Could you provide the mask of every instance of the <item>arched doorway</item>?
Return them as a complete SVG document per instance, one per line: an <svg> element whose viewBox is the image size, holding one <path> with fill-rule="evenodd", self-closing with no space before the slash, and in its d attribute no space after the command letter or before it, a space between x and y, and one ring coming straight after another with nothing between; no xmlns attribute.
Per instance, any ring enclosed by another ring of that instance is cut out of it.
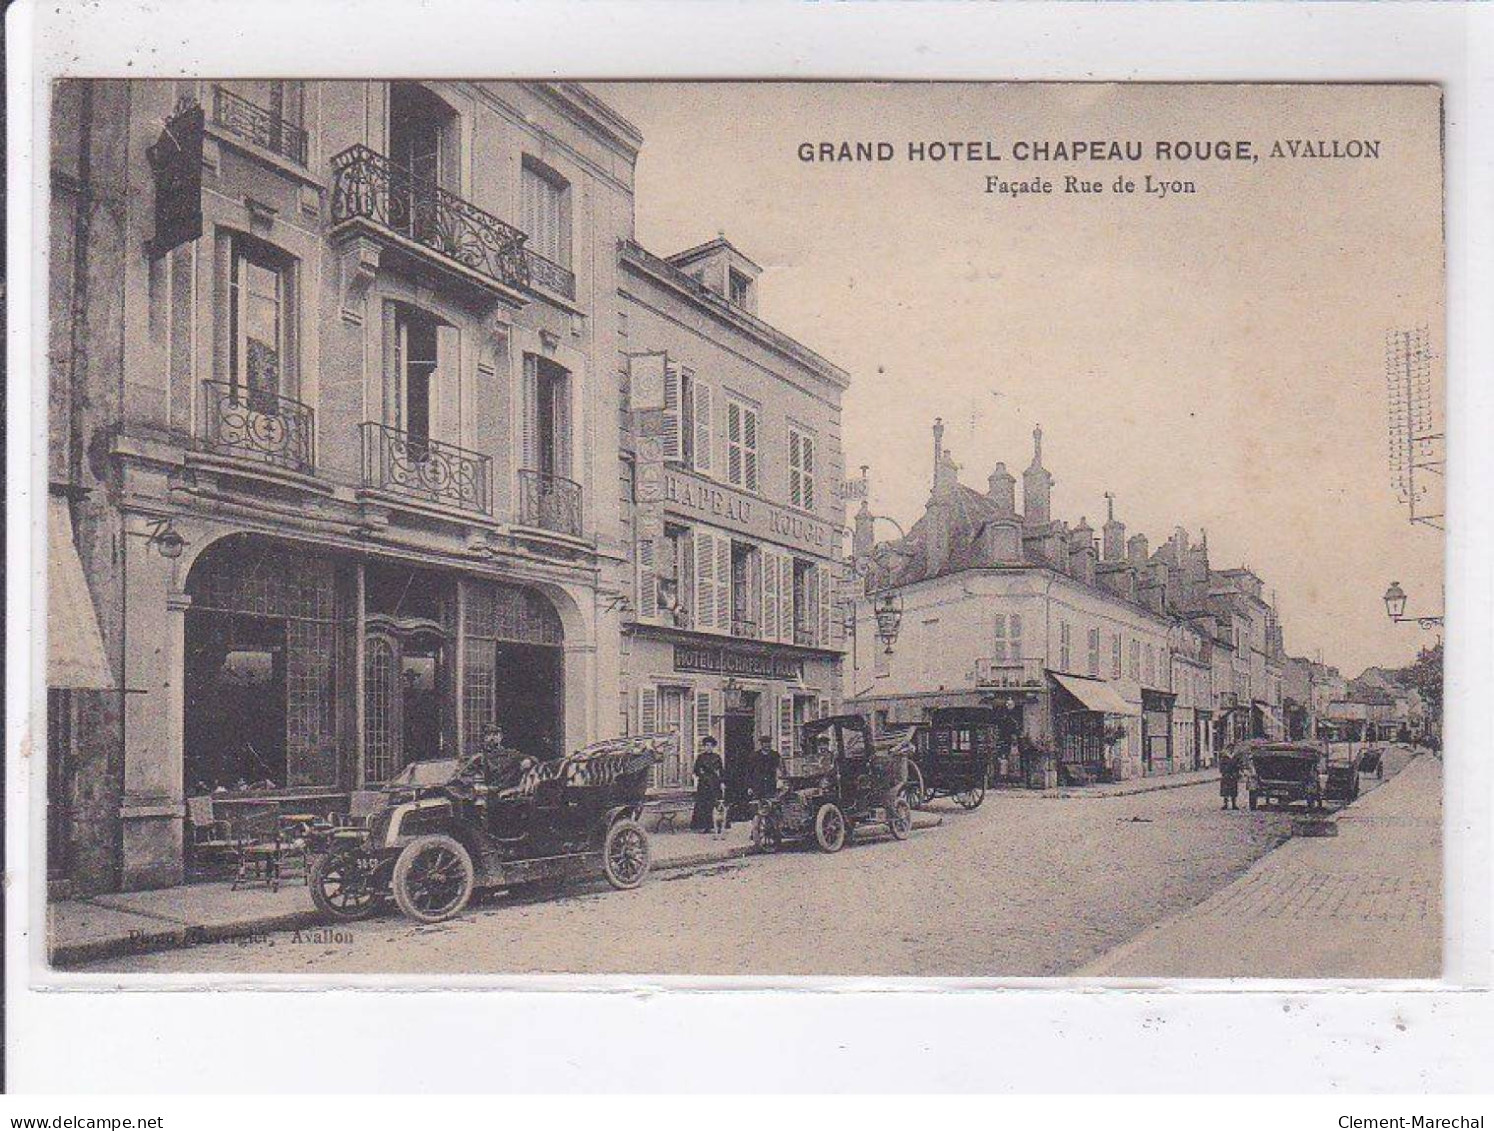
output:
<svg viewBox="0 0 1494 1131"><path fill-rule="evenodd" d="M564 634L559 614L545 595L533 589L474 580L464 583L464 747L475 751L484 726L495 721L504 728L506 745L543 760L565 752L565 687Z"/></svg>

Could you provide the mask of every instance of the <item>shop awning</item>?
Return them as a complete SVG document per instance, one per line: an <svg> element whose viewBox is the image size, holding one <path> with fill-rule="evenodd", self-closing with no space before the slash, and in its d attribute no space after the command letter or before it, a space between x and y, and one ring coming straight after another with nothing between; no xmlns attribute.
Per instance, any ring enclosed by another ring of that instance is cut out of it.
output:
<svg viewBox="0 0 1494 1131"><path fill-rule="evenodd" d="M1139 706L1128 703L1111 685L1104 681L1056 673L1052 673L1054 680L1089 710L1109 714L1136 716L1141 713Z"/></svg>
<svg viewBox="0 0 1494 1131"><path fill-rule="evenodd" d="M109 689L116 686L104 649L95 609L74 542L70 511L65 497L49 497L48 514L48 559L47 684L52 689Z"/></svg>

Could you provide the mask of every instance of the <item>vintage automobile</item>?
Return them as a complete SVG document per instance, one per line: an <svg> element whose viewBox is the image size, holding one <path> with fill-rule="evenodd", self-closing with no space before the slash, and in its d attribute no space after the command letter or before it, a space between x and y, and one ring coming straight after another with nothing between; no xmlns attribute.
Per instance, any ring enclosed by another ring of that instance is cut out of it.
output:
<svg viewBox="0 0 1494 1131"><path fill-rule="evenodd" d="M918 728L910 751L908 772L911 798L915 806L925 806L939 796L948 796L964 809L973 810L983 802L987 789L996 741L996 731L984 709L942 709L934 712L930 722Z"/></svg>
<svg viewBox="0 0 1494 1131"><path fill-rule="evenodd" d="M1286 742L1252 741L1241 746L1237 752L1242 755L1249 807L1255 810L1259 804L1273 801L1282 807L1301 800L1309 810L1321 809L1324 804L1327 769L1327 754L1320 745L1308 742Z"/></svg>
<svg viewBox="0 0 1494 1131"><path fill-rule="evenodd" d="M403 914L422 923L437 923L459 914L477 888L508 888L602 874L615 889L633 889L643 882L651 863L649 842L640 820L651 767L679 740L673 734L609 740L527 768L517 786L497 790L487 783L481 758L414 761L386 786L384 802L361 827L325 831L309 880L314 905L328 918L343 921L362 919L374 912L390 894Z"/></svg>
<svg viewBox="0 0 1494 1131"><path fill-rule="evenodd" d="M1373 773L1378 780L1383 780L1385 767L1384 762L1384 749L1380 747L1367 747L1360 755L1358 761L1358 772L1364 774Z"/></svg>
<svg viewBox="0 0 1494 1131"><path fill-rule="evenodd" d="M869 719L855 714L825 717L805 724L801 730L801 756L785 764L786 783L773 798L759 802L753 823L753 844L768 852L785 843L812 839L826 853L838 852L851 838L858 825L883 821L894 838L902 841L912 834L912 808L906 763L913 743L911 731L896 732L877 744Z"/></svg>
<svg viewBox="0 0 1494 1131"><path fill-rule="evenodd" d="M1329 752L1323 795L1325 800L1347 804L1357 799L1360 792L1360 783L1359 779L1361 754L1353 753L1348 758L1336 758Z"/></svg>

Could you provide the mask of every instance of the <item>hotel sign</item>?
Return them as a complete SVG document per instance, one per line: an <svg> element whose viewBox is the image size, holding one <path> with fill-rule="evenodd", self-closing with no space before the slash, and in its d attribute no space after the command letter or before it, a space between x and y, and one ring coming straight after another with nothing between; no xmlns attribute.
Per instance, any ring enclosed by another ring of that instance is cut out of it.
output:
<svg viewBox="0 0 1494 1131"><path fill-rule="evenodd" d="M837 557L840 550L840 528L812 516L783 507L672 467L664 472L663 492L665 509L674 514L703 521L766 541L801 548L823 557Z"/></svg>
<svg viewBox="0 0 1494 1131"><path fill-rule="evenodd" d="M674 645L674 670L683 673L699 673L794 681L799 680L802 674L800 661L793 657L770 653L750 651L715 645L678 644Z"/></svg>

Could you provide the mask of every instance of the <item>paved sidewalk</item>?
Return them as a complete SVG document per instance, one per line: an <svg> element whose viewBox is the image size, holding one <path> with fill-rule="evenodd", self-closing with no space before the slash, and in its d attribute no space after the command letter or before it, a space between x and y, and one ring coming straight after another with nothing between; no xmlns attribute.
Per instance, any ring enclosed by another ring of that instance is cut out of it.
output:
<svg viewBox="0 0 1494 1131"><path fill-rule="evenodd" d="M1237 881L1181 915L1164 921L1075 972L1078 976L1142 978L1437 978L1442 969L1442 763L1430 755L1414 757L1399 774L1336 815L1337 836L1297 838L1265 857Z"/></svg>
<svg viewBox="0 0 1494 1131"><path fill-rule="evenodd" d="M158 890L112 894L49 903L47 911L51 963L62 968L122 955L145 953L322 924L306 886L297 880L273 892L260 885L234 891L228 882L196 883ZM750 853L750 823L738 823L721 837L684 830L652 833L650 837L655 872L672 872L722 862ZM943 822L936 814L916 813L915 828L930 828Z"/></svg>
<svg viewBox="0 0 1494 1131"><path fill-rule="evenodd" d="M1131 779L1124 781L1038 791L1021 791L1033 796L1062 799L1129 796L1144 793L1218 782L1219 774L1217 768L1211 768Z"/></svg>

